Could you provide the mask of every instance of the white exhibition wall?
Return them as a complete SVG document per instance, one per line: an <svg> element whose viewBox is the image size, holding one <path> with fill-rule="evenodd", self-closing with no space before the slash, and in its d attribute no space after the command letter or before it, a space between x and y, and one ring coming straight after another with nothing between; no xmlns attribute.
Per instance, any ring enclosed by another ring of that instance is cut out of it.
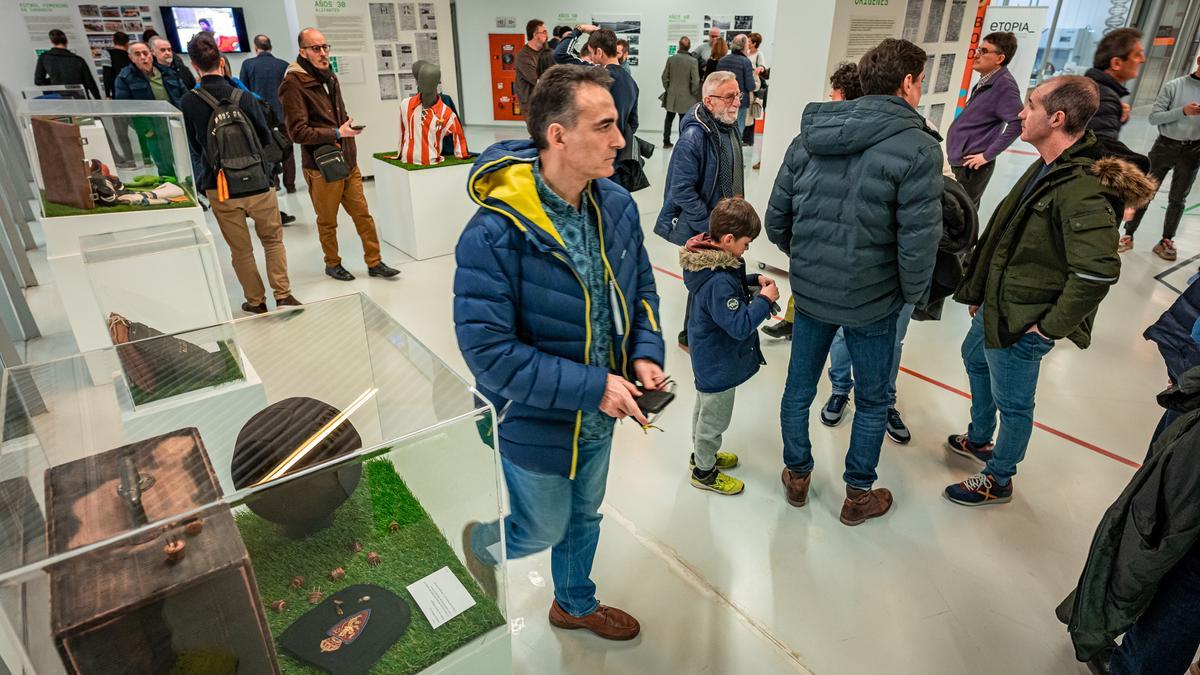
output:
<svg viewBox="0 0 1200 675"><path fill-rule="evenodd" d="M56 0L52 2L19 3L14 0L0 1L0 44L5 44L9 65L0 71L0 83L10 94L19 98L21 89L33 86L33 76L37 58L35 50L49 48L47 36L43 34L34 39L29 33L21 9L20 4L49 5L60 5L67 8L75 25L62 27L66 32L83 35L83 25L77 9L80 4L116 4L82 0ZM269 35L274 43L274 50L279 57L288 60L295 58L295 35L289 28L284 5L292 5L294 0L137 0L136 5L150 7L156 29L162 33L161 6L185 5L242 6L249 36L261 33ZM68 48L90 61L90 53L87 44L76 44L72 41ZM243 59L254 56L252 52L248 54L230 54L230 62L236 75Z"/></svg>
<svg viewBox="0 0 1200 675"><path fill-rule="evenodd" d="M286 6L286 21L293 36L303 27L326 25L326 38L332 47L332 55L345 60L357 73L339 72L341 87L348 114L359 124L364 124L368 127L356 140L359 167L365 177L373 174L371 155L381 152L395 152L399 144L399 102L406 95L401 91L396 99L381 99L381 74L385 79L399 67L381 71L375 51L377 47L393 47L400 43L416 44L419 56L420 45L417 31L404 29L401 22L396 39L375 41L377 27L373 26L368 0L281 0ZM442 91L458 102L460 98L458 94L450 0L427 0L419 4L432 4L436 25L438 61L442 72ZM365 38L365 49L356 47L346 39L346 34ZM418 5L414 0L380 0L383 5ZM292 59L296 55L294 49L286 58Z"/></svg>
<svg viewBox="0 0 1200 675"><path fill-rule="evenodd" d="M507 0L499 4L481 0L459 0L456 4L460 63L462 70L463 105L467 124L521 124L516 122L495 122L492 115L491 78L488 39L489 33L524 33L525 23L532 18L542 19L550 29L560 22L559 14L575 14L579 23L590 23L593 14L618 15L639 15L641 22L639 65L632 69L640 90L639 114L641 130L661 132L664 116L658 97L662 91L661 74L668 56L667 47L676 41L667 38L668 15L684 13L691 14L697 23L702 23L705 15L753 15L753 30L765 36L762 50L768 66L774 65L772 55L781 51L773 48L777 0L740 0L734 3L711 0L606 0L602 2L575 0L561 0L549 3L537 0ZM515 17L515 28L496 28L497 17ZM693 36L693 47L698 46L701 35Z"/></svg>

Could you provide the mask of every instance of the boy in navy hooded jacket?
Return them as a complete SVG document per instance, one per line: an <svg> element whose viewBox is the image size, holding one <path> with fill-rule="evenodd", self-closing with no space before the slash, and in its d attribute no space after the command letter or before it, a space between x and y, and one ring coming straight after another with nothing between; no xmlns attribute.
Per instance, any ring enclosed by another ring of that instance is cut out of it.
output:
<svg viewBox="0 0 1200 675"><path fill-rule="evenodd" d="M742 256L761 231L761 222L753 207L741 197L722 199L710 214L708 233L693 236L680 251L680 262L693 304L687 330L697 393L693 422L693 445L691 482L694 487L727 495L737 495L745 489L742 481L721 472L736 467L739 461L734 453L719 452L723 435L730 423L734 402L735 388L753 376L764 362L756 329L772 314L772 305L779 299L779 289L771 278L757 274L747 275ZM751 288L762 287L756 295Z"/></svg>

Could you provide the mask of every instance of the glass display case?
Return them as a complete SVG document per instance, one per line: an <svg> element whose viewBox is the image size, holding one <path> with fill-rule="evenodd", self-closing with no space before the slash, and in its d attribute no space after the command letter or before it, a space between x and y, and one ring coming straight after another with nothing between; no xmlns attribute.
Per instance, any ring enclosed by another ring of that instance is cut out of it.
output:
<svg viewBox="0 0 1200 675"><path fill-rule="evenodd" d="M106 324L113 314L153 326L161 332L172 333L200 326L207 326L230 320L232 315L214 242L208 229L190 220L181 221L80 237L81 260L95 303L92 319Z"/></svg>
<svg viewBox="0 0 1200 675"><path fill-rule="evenodd" d="M502 506L497 457L490 432L494 413L457 374L368 299L352 295L182 333L138 339L96 353L6 370L0 390L5 415L0 430L0 653L5 668L18 673L106 673L511 672L511 644L506 617L503 563L492 571L468 571L462 535L472 523L499 518ZM87 358L106 360L114 376L98 382L88 375ZM130 393L147 383L168 388L160 398L138 403ZM155 427L136 418L154 406L171 406ZM258 399L228 395L238 387L252 387Z"/></svg>
<svg viewBox="0 0 1200 675"><path fill-rule="evenodd" d="M21 101L18 115L40 196L42 216L48 218L189 207L196 204L191 157L180 111L165 101L100 101L57 98L34 98Z"/></svg>

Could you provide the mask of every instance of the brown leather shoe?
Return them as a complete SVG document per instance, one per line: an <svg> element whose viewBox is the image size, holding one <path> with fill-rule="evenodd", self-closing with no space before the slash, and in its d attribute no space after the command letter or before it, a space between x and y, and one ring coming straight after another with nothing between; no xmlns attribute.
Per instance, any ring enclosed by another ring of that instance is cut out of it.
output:
<svg viewBox="0 0 1200 675"><path fill-rule="evenodd" d="M497 598L498 593L495 567L486 564L475 556L471 544L472 533L475 527L481 524L476 521L472 521L465 526L462 535L463 553L468 570L478 582L485 594L492 598Z"/></svg>
<svg viewBox="0 0 1200 675"><path fill-rule="evenodd" d="M575 617L565 612L554 600L549 612L549 622L555 627L568 630L585 629L604 639L619 641L631 640L640 633L640 625L636 619L622 610L604 605L600 605L595 612L583 617Z"/></svg>
<svg viewBox="0 0 1200 675"><path fill-rule="evenodd" d="M782 482L785 488L787 502L794 507L801 507L805 506L811 479L811 472L803 475L793 472L790 469L784 468L782 474Z"/></svg>
<svg viewBox="0 0 1200 675"><path fill-rule="evenodd" d="M847 495L842 508L840 519L843 524L850 526L858 525L869 519L882 516L889 511L893 503L893 497L891 492L885 488L872 489L866 491L847 486L846 491Z"/></svg>

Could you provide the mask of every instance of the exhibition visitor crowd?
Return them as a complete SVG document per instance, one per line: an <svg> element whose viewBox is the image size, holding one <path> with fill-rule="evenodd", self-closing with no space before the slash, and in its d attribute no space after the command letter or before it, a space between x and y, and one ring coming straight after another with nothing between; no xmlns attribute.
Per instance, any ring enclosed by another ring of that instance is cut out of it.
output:
<svg viewBox="0 0 1200 675"><path fill-rule="evenodd" d="M696 392L693 408L692 447L678 457L682 479L717 498L770 488L795 509L807 507L815 475L810 415L827 361L832 393L817 409L820 424L838 426L854 401L839 518L848 527L886 516L896 501L877 473L884 438L903 445L912 439L897 400L896 379L909 322L966 310L972 319L965 335L955 335L972 396L969 419L947 420L946 447L980 467L942 490L953 507L999 506L1019 498L1017 471L1030 446L1040 363L1052 349L1087 348L1110 317L1096 314L1121 273L1120 253L1128 250L1160 182L1171 179L1166 218L1154 255L1175 261L1174 237L1200 164L1200 70L1164 84L1149 120L1160 132L1147 157L1124 145L1119 136L1131 113L1125 87L1145 61L1140 32L1126 27L1103 37L1087 75L1048 78L1027 93L1009 68L1018 47L1013 33L985 34L973 54L978 77L961 112L942 134L917 112L926 76L927 53L906 40L889 39L831 73L829 99L807 104L761 214L744 198L755 132L771 82L758 33L724 34L714 27L698 47L681 37L662 71L663 151L669 150L662 205L654 222L641 222L631 193L647 186L643 164L657 146L638 138L640 88L628 69L630 48L610 29L587 24L553 28L532 19L515 60L515 90L530 138L496 142L477 157L466 189L480 206L456 245L453 314L459 348L481 394L497 411L494 429L512 510L500 521L467 524L462 537L470 572L494 595L499 562L550 550L554 595L548 622L615 640L633 639L641 626L629 612L600 603L590 575L597 548L615 422L628 417L647 429L675 396L664 370L668 351L691 360ZM211 33L200 33L187 44L187 64L162 37L114 35L112 66L102 85L111 98L166 101L183 110L195 178L229 247L248 313L268 312L266 289L254 259L249 221L266 254L267 279L276 307L294 306L276 190L295 191L294 143L316 217L327 276L354 280L339 254L336 217L342 208L354 221L368 275L388 279L400 274L384 262L356 158L356 127L329 62L332 48L317 28L299 33L293 62L274 57L269 36L254 37L255 54L234 78ZM1146 334L1162 352L1171 384L1158 398L1166 409L1143 464L1100 521L1079 585L1058 607L1080 661L1103 673L1184 673L1200 645L1200 501L1195 498L1200 462L1191 451L1200 441L1200 290L1193 284ZM779 484L748 486L734 475L740 457L724 448L738 389L780 406ZM664 325L645 239L648 233L674 244L688 296L682 325ZM80 84L99 97L89 67L73 62L62 31L50 31L53 48L38 60L38 83ZM788 295L769 275L748 273L742 254L763 235L790 259ZM784 391L768 391L752 382L762 364L761 336L791 343ZM998 157L1020 137L1038 155L1012 187L990 184ZM144 154L165 174L171 169L160 129L134 128ZM216 110L228 111L247 143L214 143ZM234 171L234 153L257 151L265 159L243 175ZM987 189L1007 191L992 213L977 212ZM127 134L120 134L118 166L133 158Z"/></svg>

